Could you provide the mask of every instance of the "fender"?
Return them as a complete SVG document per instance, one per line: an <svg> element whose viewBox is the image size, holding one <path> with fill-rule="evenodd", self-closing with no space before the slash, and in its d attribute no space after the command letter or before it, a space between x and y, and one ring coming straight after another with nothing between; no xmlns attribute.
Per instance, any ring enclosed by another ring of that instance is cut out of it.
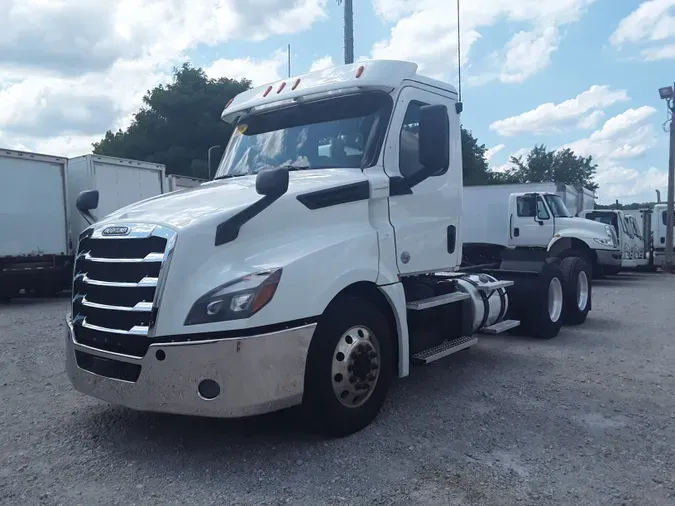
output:
<svg viewBox="0 0 675 506"><path fill-rule="evenodd" d="M608 240L608 237L590 230L582 228L570 227L558 231L550 241L547 246L547 251L557 254L565 249L572 247L572 242L579 241L576 246L586 247L592 250L605 249L615 249L610 245L603 245L594 241L594 239ZM584 243L582 246L578 243Z"/></svg>

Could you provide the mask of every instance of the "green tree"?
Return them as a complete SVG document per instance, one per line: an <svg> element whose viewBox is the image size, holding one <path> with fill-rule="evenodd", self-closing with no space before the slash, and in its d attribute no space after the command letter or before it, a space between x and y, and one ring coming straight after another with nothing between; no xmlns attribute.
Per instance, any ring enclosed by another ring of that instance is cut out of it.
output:
<svg viewBox="0 0 675 506"><path fill-rule="evenodd" d="M167 85L159 85L147 92L143 99L144 105L139 112L135 114L130 126L124 131L120 130L115 133L109 130L101 141L93 144L94 153L166 164L167 173L206 178L208 174L206 157L209 146L226 144L232 132L231 126L222 121L220 116L226 103L237 94L250 88L251 82L245 79L239 81L225 78L209 79L202 69L194 68L187 62L179 68L174 69L173 81Z"/></svg>
<svg viewBox="0 0 675 506"><path fill-rule="evenodd" d="M493 173L489 168L489 165L485 155L487 149L484 144L480 144L470 131L461 127L462 159L463 181L465 186L493 184L495 181L497 173Z"/></svg>
<svg viewBox="0 0 675 506"><path fill-rule="evenodd" d="M597 190L599 185L593 181L597 168L591 156L585 157L576 155L573 151L567 148L550 152L543 144L534 147L526 157L511 157L511 163L515 166L503 176L513 182L523 183L536 182L554 182L572 185L581 185L592 190Z"/></svg>

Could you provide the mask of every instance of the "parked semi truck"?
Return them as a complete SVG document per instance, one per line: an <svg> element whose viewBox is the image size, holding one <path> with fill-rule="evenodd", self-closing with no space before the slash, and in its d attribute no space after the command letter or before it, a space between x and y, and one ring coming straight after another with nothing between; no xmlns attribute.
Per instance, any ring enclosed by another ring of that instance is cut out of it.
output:
<svg viewBox="0 0 675 506"><path fill-rule="evenodd" d="M136 160L127 159L98 155L88 154L68 160L67 179L70 196L70 211L73 242L77 243L78 236L90 224L76 208L76 198L82 191L96 189L99 193L99 203L97 211L100 218L128 205L164 193L166 186L164 165Z"/></svg>
<svg viewBox="0 0 675 506"><path fill-rule="evenodd" d="M72 248L69 242L69 222L67 214L66 158L12 150L2 149L0 155L0 232L0 299L7 300L23 290L34 291L43 296L54 295L69 285L72 268Z"/></svg>
<svg viewBox="0 0 675 506"><path fill-rule="evenodd" d="M594 207L594 193L586 189L575 189L567 185L552 183L534 183L530 184L475 186L464 187L463 211L464 221L463 227L464 265L473 265L493 261L501 256L506 248L519 249L521 254L539 255L543 258L573 256L583 257L591 266L595 275L613 274L621 268L621 255L615 233L610 226L579 218L573 215ZM572 206L573 212L568 209L566 201Z"/></svg>
<svg viewBox="0 0 675 506"><path fill-rule="evenodd" d="M79 392L134 409L220 417L240 417L301 405L310 420L327 435L343 436L365 428L378 414L393 378L408 376L411 364L425 364L468 348L477 342L476 334L512 331L543 339L556 337L563 323L581 324L591 308L590 267L581 256L535 261L526 252L510 251L497 264L460 271L463 190L459 115L462 109L453 86L419 75L413 62L371 61L314 72L244 91L227 104L221 116L235 128L211 182L189 189L152 198L116 211L81 232L74 272L72 311L67 317L66 368L71 382ZM99 195L93 189L78 194L78 210L92 218Z"/></svg>
<svg viewBox="0 0 675 506"><path fill-rule="evenodd" d="M583 218L604 224L612 227L617 236L619 248L621 252L621 269L629 269L644 268L648 266L651 262L652 255L650 251L650 237L648 237L646 242L640 227L635 217L622 210L606 209L583 210L580 216Z"/></svg>

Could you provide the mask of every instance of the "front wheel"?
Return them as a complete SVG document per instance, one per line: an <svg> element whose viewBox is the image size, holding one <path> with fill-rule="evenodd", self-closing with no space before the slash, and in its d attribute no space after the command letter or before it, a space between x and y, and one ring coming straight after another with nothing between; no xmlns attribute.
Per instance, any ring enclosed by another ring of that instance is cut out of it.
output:
<svg viewBox="0 0 675 506"><path fill-rule="evenodd" d="M306 368L303 406L312 423L320 432L333 437L343 437L365 428L376 418L384 402L393 374L393 350L391 333L387 321L376 306L366 299L350 296L338 300L331 304L320 320L310 346Z"/></svg>
<svg viewBox="0 0 675 506"><path fill-rule="evenodd" d="M588 314L591 309L592 297L591 267L583 258L571 256L562 259L560 265L564 283L564 310L563 315L564 323L572 325L580 325L586 320Z"/></svg>

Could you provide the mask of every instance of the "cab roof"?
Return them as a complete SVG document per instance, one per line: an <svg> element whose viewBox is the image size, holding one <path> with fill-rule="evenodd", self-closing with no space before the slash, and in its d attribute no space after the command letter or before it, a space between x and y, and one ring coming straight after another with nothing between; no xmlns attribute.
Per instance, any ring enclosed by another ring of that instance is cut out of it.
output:
<svg viewBox="0 0 675 506"><path fill-rule="evenodd" d="M411 80L443 90L457 96L455 88L451 85L438 80L422 76L417 73L418 65L411 62L392 60L369 60L311 72L298 76L280 80L247 90L234 97L226 106L221 116L226 121L233 121L242 112L252 108L283 101L290 101L297 97L330 92L347 89L378 89L389 92L400 86L404 80Z"/></svg>

